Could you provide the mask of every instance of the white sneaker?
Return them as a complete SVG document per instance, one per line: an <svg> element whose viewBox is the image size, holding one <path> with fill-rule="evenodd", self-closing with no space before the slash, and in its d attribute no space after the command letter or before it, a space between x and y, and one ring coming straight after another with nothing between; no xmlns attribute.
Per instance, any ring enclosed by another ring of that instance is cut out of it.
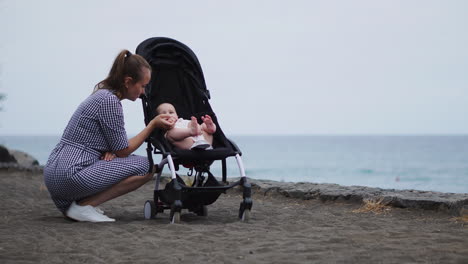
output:
<svg viewBox="0 0 468 264"><path fill-rule="evenodd" d="M81 206L73 202L72 204L67 211L66 214L68 217L77 221L99 222L115 222L115 220L97 212L94 207L89 205L85 206Z"/></svg>
<svg viewBox="0 0 468 264"><path fill-rule="evenodd" d="M190 149L193 150L203 150L207 149L211 147L211 145L205 140L199 139L201 140L196 140L193 144Z"/></svg>
<svg viewBox="0 0 468 264"><path fill-rule="evenodd" d="M104 216L104 211L98 207L94 207L94 208L96 211L97 212L100 214L103 214Z"/></svg>

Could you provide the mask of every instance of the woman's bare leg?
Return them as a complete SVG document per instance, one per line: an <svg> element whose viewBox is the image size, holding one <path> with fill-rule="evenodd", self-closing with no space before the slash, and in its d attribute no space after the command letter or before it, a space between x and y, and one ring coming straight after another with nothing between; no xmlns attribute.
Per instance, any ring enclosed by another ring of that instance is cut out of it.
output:
<svg viewBox="0 0 468 264"><path fill-rule="evenodd" d="M125 179L114 185L110 188L106 190L91 196L80 201L79 204L80 206L90 205L95 207L105 202L120 196L137 189L147 182L153 178L153 173L150 173L143 176L131 176Z"/></svg>

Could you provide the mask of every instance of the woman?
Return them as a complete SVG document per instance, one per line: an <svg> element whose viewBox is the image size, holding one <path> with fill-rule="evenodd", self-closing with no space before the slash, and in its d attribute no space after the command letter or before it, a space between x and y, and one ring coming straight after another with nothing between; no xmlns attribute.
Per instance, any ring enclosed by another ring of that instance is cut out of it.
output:
<svg viewBox="0 0 468 264"><path fill-rule="evenodd" d="M58 144L52 152L44 169L45 182L53 200L58 208L65 216L78 221L103 222L110 222L116 220L106 216L97 206L107 201L127 193L136 189L152 179L153 173L148 173L149 163L146 157L131 155L144 141L150 134L154 128L169 129L173 127L174 123L167 115L158 115L135 137L128 139L124 126L123 110L120 101L126 99L134 101L142 94L151 77L151 68L143 57L131 54L128 50L122 50L115 60L107 78L96 85L94 92L79 106L71 118Z"/></svg>

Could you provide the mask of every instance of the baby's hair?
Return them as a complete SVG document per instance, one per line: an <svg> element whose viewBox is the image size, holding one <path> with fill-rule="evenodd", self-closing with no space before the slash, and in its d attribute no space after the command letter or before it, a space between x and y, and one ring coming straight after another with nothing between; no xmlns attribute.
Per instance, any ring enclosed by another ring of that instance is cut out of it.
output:
<svg viewBox="0 0 468 264"><path fill-rule="evenodd" d="M167 102L165 102L160 104L156 107L156 114L160 114L159 112L159 108L163 105L166 104L173 105Z"/></svg>

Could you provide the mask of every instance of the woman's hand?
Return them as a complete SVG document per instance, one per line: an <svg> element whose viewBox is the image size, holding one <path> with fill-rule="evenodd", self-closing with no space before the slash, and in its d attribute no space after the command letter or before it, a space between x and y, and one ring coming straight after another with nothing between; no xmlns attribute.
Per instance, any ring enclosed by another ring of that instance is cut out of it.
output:
<svg viewBox="0 0 468 264"><path fill-rule="evenodd" d="M146 127L139 133L128 141L129 142L128 146L124 149L113 151L118 157L123 158L127 157L142 145L142 144L150 135L153 130L157 128L168 130L172 128L177 120L170 115L166 114L160 114L152 119Z"/></svg>
<svg viewBox="0 0 468 264"><path fill-rule="evenodd" d="M161 114L157 116L151 121L151 122L155 129L156 128L160 128L166 130L168 130L172 128L177 120L171 116L167 114Z"/></svg>
<svg viewBox="0 0 468 264"><path fill-rule="evenodd" d="M103 160L109 161L113 160L116 156L114 153L110 152L105 152L101 157L100 159Z"/></svg>

